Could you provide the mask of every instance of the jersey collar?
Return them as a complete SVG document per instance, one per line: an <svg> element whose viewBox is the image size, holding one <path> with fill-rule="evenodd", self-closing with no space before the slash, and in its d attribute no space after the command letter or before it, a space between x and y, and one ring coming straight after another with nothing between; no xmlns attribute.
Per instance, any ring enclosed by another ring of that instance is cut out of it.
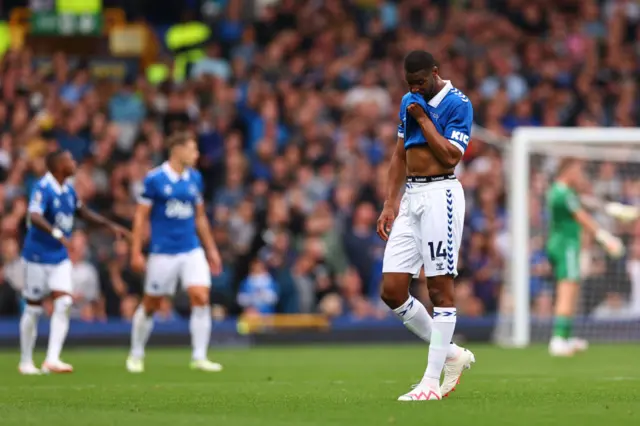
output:
<svg viewBox="0 0 640 426"><path fill-rule="evenodd" d="M175 182L179 181L182 177L183 180L187 180L189 177L189 173L188 168L184 170L181 175L177 175L179 174L173 169L171 167L168 162L166 162L162 164L162 169L169 179L170 181Z"/></svg>
<svg viewBox="0 0 640 426"><path fill-rule="evenodd" d="M49 172L45 174L44 179L51 187L57 194L62 194L62 193L67 191L66 185L61 186L54 176Z"/></svg>
<svg viewBox="0 0 640 426"><path fill-rule="evenodd" d="M428 103L430 107L436 108L438 107L444 98L452 88L452 84L450 80L444 80L445 84L445 85Z"/></svg>

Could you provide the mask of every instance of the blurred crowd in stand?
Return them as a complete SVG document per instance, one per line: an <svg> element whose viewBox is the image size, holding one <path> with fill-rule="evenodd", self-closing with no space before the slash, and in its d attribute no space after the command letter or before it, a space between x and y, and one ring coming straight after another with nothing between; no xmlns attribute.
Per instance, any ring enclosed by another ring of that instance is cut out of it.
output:
<svg viewBox="0 0 640 426"><path fill-rule="evenodd" d="M79 195L90 207L125 225L130 225L144 175L165 159L163 138L176 129L188 129L197 134L201 153L199 168L204 176L206 205L225 264L224 274L213 279L212 300L217 318L244 312L322 312L332 316L383 317L389 314L378 299L384 243L375 234L375 223L386 194L388 161L396 141L398 106L406 90L402 73L402 58L411 49L427 49L440 61L440 74L472 99L476 123L500 137L508 137L516 126L636 126L640 120L638 85L640 49L640 3L629 0L453 0L344 0L288 0L265 2L248 21L241 0L228 0L212 27L214 34L203 59L189 67L189 78L182 84L151 85L142 73L128 76L121 84L93 79L84 63L56 53L49 70L36 69L29 50L9 51L0 63L0 243L3 266L0 270L0 314L15 315L20 308L16 294L23 284L18 255L25 230L26 201L35 180L45 172L43 156L55 146L70 150L80 165L74 184ZM467 196L467 218L457 283L458 309L466 317L496 314L509 250L505 196L508 168L497 140L474 138L457 171ZM96 322L108 316L130 318L141 294L142 278L128 269L128 245L80 222L70 253L74 266L74 317ZM597 297L604 304L585 304L585 311L618 316L627 306L633 282L640 280L640 229L625 232L630 255L623 265L606 265L605 260L585 261L584 276L592 280L614 273L620 285ZM532 241L532 291L535 315L549 316L552 288L543 248L545 221L543 194L552 175L534 163L531 191ZM640 175L613 163L593 164L591 170L600 195L640 204ZM159 317L169 319L187 312L188 300L182 294L167 302ZM423 278L416 281L416 294L426 297ZM585 256L601 256L593 242Z"/></svg>

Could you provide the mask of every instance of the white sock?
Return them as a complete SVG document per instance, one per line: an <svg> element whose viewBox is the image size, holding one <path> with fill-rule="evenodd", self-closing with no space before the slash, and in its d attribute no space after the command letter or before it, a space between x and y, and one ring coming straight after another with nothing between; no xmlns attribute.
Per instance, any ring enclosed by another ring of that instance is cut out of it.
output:
<svg viewBox="0 0 640 426"><path fill-rule="evenodd" d="M146 314L144 307L141 303L137 309L132 319L131 350L131 356L138 359L144 358L146 345L153 328L153 317Z"/></svg>
<svg viewBox="0 0 640 426"><path fill-rule="evenodd" d="M409 295L409 297L405 303L399 307L393 310L397 317L402 320L404 325L408 329L425 342L429 342L431 338L433 320L424 306L420 301Z"/></svg>
<svg viewBox="0 0 640 426"><path fill-rule="evenodd" d="M456 321L456 308L441 308L435 307L434 312L431 340L429 348L428 363L422 382L432 387L439 386L441 374L451 346L451 341L454 333Z"/></svg>
<svg viewBox="0 0 640 426"><path fill-rule="evenodd" d="M26 305L20 320L20 336L21 358L21 364L33 364L33 352L37 337L37 326L39 318L42 312L42 307L40 306Z"/></svg>
<svg viewBox="0 0 640 426"><path fill-rule="evenodd" d="M47 354L46 359L47 362L56 362L60 361L60 356L64 343L66 339L69 327L69 310L73 303L71 296L65 295L54 300L53 305L53 311L50 323L50 330Z"/></svg>
<svg viewBox="0 0 640 426"><path fill-rule="evenodd" d="M431 337L433 325L433 320L424 306L421 302L410 295L406 302L401 306L393 310L397 317L402 320L404 325L417 336L424 341L428 343L431 341ZM455 343L451 343L448 348L447 357L456 357L460 349Z"/></svg>
<svg viewBox="0 0 640 426"><path fill-rule="evenodd" d="M211 333L212 322L210 306L197 306L192 307L190 319L190 330L193 350L192 359L195 360L202 360L207 359L207 354Z"/></svg>

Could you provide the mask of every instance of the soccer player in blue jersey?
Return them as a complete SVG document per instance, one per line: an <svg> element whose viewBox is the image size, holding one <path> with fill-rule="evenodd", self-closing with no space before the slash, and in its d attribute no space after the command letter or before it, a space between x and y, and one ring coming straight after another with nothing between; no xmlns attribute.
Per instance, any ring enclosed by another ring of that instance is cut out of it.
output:
<svg viewBox="0 0 640 426"><path fill-rule="evenodd" d="M461 159L469 142L474 111L469 99L449 82L440 78L437 64L432 55L424 51L413 51L405 57L404 69L409 91L403 98L400 107L397 146L390 162L388 195L378 222L378 234L387 241L383 261L382 299L394 312L407 328L429 344L428 364L421 382L411 391L399 397L400 401L439 400L453 390L461 375L476 360L471 352L451 343L456 323L454 282L465 213L465 200L463 190L454 173L454 169ZM422 266L427 278L429 294L434 307L433 319L422 303L410 295L409 288L412 277L417 275ZM407 187L401 199L401 187ZM440 379L444 370L442 385Z"/></svg>
<svg viewBox="0 0 640 426"><path fill-rule="evenodd" d="M191 369L212 372L220 371L223 366L208 360L207 355L211 331L211 314L209 300L212 273L218 275L222 270L221 258L212 236L202 197L203 182L200 173L193 168L199 155L196 141L188 133L176 133L167 140L169 160L150 172L144 180L144 188L134 217L131 267L141 272L146 270L143 300L134 315L132 324L131 351L126 363L127 371L134 373L144 372L145 346L153 326L153 314L158 308L163 297L173 295L179 280L188 294L191 305L190 330L193 350ZM144 230L150 225L150 255L147 263L142 253Z"/></svg>
<svg viewBox="0 0 640 426"><path fill-rule="evenodd" d="M72 304L72 266L67 253L68 240L73 230L74 219L76 215L91 223L107 227L120 237L129 237L129 231L91 211L80 201L70 181L71 176L75 173L76 165L70 153L66 151L56 151L48 155L46 160L48 173L37 182L31 196L28 211L28 229L24 244L22 255L25 267L25 279L23 294L26 304L20 322L21 360L19 366L20 374L33 375L44 373L71 373L74 367L60 360L61 351L69 328L69 310ZM33 364L33 351L37 335L37 323L42 311L41 302L50 295L53 299L53 312L51 317L48 350L41 370Z"/></svg>

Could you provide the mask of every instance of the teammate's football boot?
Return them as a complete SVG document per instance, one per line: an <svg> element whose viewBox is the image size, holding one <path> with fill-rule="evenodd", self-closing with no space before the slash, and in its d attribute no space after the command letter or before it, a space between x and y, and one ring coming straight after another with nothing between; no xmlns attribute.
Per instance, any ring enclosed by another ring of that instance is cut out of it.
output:
<svg viewBox="0 0 640 426"><path fill-rule="evenodd" d="M55 361L46 361L42 364L41 371L46 374L52 373L53 374L60 374L71 373L73 372L73 368L71 365L60 360Z"/></svg>
<svg viewBox="0 0 640 426"><path fill-rule="evenodd" d="M128 372L133 373L143 373L145 369L144 366L144 360L130 356L129 356L126 361L126 368Z"/></svg>
<svg viewBox="0 0 640 426"><path fill-rule="evenodd" d="M32 362L30 363L20 363L18 369L19 373L23 375L41 375L42 373Z"/></svg>
<svg viewBox="0 0 640 426"><path fill-rule="evenodd" d="M409 392L399 397L397 401L430 401L441 400L442 396L439 389L431 387L422 383L417 385Z"/></svg>
<svg viewBox="0 0 640 426"><path fill-rule="evenodd" d="M460 381L460 377L465 370L471 368L471 364L475 363L475 357L473 353L467 349L461 348L456 357L447 358L443 369L444 373L443 381L440 390L441 395L446 398L450 393L454 391L456 386Z"/></svg>
<svg viewBox="0 0 640 426"><path fill-rule="evenodd" d="M220 372L223 368L221 364L210 361L206 359L201 360L193 360L190 365L191 370L197 370L207 372Z"/></svg>

